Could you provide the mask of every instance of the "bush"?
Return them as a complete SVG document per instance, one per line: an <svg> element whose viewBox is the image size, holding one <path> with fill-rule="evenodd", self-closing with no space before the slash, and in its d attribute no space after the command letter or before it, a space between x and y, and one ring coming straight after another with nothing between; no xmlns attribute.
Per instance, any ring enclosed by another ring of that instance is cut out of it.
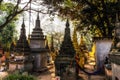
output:
<svg viewBox="0 0 120 80"><path fill-rule="evenodd" d="M31 75L27 75L15 74L11 74L9 75L2 80L38 80L36 78Z"/></svg>

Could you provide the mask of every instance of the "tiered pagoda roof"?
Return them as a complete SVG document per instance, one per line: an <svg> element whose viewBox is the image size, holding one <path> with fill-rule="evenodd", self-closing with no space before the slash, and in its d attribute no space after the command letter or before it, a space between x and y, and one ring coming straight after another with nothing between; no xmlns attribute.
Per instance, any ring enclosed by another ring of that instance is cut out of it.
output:
<svg viewBox="0 0 120 80"><path fill-rule="evenodd" d="M20 37L16 44L16 49L15 47L16 51L16 52L20 53L18 52L22 53L25 53L26 55L29 51L30 53L30 49L27 38L26 37L26 30L25 29L24 18L23 21L21 28L22 26L21 30Z"/></svg>
<svg viewBox="0 0 120 80"><path fill-rule="evenodd" d="M75 51L73 45L70 34L69 21L67 19L65 31L64 39L60 48L60 55L68 55L73 57L75 55Z"/></svg>
<svg viewBox="0 0 120 80"><path fill-rule="evenodd" d="M65 80L67 76L68 77L72 77L72 80L76 80L76 66L75 58L74 55L75 57L75 52L72 42L70 35L69 21L67 19L66 25L64 38L62 44L60 48L59 54L56 56L55 63L55 72L56 76L60 76L61 80ZM71 68L73 68L75 71L71 72L73 73L68 72L70 69ZM62 76L65 74L66 74L66 76ZM68 74L70 73L71 75Z"/></svg>
<svg viewBox="0 0 120 80"><path fill-rule="evenodd" d="M45 36L44 36L40 25L39 12L37 16L36 23L35 28L34 28L31 36L31 40L45 40Z"/></svg>

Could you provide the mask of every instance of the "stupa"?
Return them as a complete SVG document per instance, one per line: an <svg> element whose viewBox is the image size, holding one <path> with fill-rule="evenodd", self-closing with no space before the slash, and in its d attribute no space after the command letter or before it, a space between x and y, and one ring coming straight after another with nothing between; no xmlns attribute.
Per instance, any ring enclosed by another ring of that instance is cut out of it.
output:
<svg viewBox="0 0 120 80"><path fill-rule="evenodd" d="M9 71L13 71L17 69L25 71L31 71L32 69L32 59L33 61L31 54L30 53L30 49L27 38L26 37L26 32L25 28L24 19L23 20L23 24L22 22L20 37L16 44L15 49L15 50L11 48L12 53L14 50L14 54L13 52L11 56L10 55L10 59L9 62L10 60L9 65ZM11 47L13 47L13 44L11 44Z"/></svg>
<svg viewBox="0 0 120 80"><path fill-rule="evenodd" d="M64 39L61 45L59 53L56 58L55 61L55 71L56 77L59 76L60 78L60 80L77 80L76 77L77 79L76 66L75 55L75 51L72 43L70 33L69 22L67 19L66 25Z"/></svg>
<svg viewBox="0 0 120 80"><path fill-rule="evenodd" d="M20 37L16 44L16 45L15 49L17 53L22 54L20 53L24 53L24 55L28 55L30 53L30 49L27 38L26 37L26 32L25 27L24 18L23 21L21 31Z"/></svg>
<svg viewBox="0 0 120 80"><path fill-rule="evenodd" d="M46 68L47 64L47 55L48 49L46 49L45 41L46 41L45 35L43 34L40 24L39 13L38 13L36 21L35 28L34 28L30 38L30 44L31 52L34 57L34 61L33 66L34 69L32 70L36 71L40 71Z"/></svg>

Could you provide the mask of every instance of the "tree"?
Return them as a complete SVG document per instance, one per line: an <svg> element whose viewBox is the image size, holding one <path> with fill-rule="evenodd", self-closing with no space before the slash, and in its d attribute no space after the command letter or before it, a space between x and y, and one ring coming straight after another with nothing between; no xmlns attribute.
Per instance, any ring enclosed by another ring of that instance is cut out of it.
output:
<svg viewBox="0 0 120 80"><path fill-rule="evenodd" d="M4 21L1 25L0 23L0 31L2 29L15 18L18 14L22 13L22 12L27 10L27 6L31 3L32 0L30 0L27 2L25 4L22 8L20 8L21 0L14 0L17 2L14 2L14 4L13 4L12 3L13 2L6 3L4 3L4 0L0 0L0 5L1 3L0 7L0 11L3 12L4 12L7 7L9 11L5 13L7 14L4 19ZM15 5L13 6L11 6L11 3L12 4L13 5ZM7 4L7 5L6 6L6 4Z"/></svg>
<svg viewBox="0 0 120 80"><path fill-rule="evenodd" d="M4 27L14 19L17 15L22 13L22 12L26 11L30 13L32 13L32 11L38 12L44 14L50 14L51 13L51 9L49 9L49 7L44 5L43 2L45 0L7 0L7 3L12 4L13 4L15 5L11 8L12 7L10 6L7 7L10 8L12 9L10 11L5 18L4 22L1 24L0 25L0 30L4 28L2 27ZM3 7L4 9L3 4L4 4L6 0L0 0L0 14L5 11L4 10ZM33 6L35 7L30 7Z"/></svg>
<svg viewBox="0 0 120 80"><path fill-rule="evenodd" d="M74 48L76 52L76 56L78 61L78 63L83 69L85 62L85 55L84 57L85 51L84 52L82 48L84 48L80 45L84 45L83 40L83 38L80 39L80 44L78 44L78 40L76 30L76 28L74 28L73 35L73 42Z"/></svg>
<svg viewBox="0 0 120 80"><path fill-rule="evenodd" d="M16 22L18 19L17 15L12 21L5 25L7 26L3 27L3 29L1 29L0 34L0 44L2 44L2 45L5 50L9 50L10 46L10 45L12 42L13 40L14 42L17 37L16 33L17 34L16 28L15 30L16 24ZM10 3L3 3L1 8L0 6L0 10L4 11L3 12L0 17L0 24L3 24L5 21L6 16L12 12L10 11L14 8L14 4Z"/></svg>
<svg viewBox="0 0 120 80"><path fill-rule="evenodd" d="M15 28L15 26L16 28L15 23L11 22L13 23L10 23L2 29L1 33L0 34L0 40L4 49L7 50L9 50L10 46L11 43L16 40L17 36L17 34L16 36L17 32Z"/></svg>
<svg viewBox="0 0 120 80"><path fill-rule="evenodd" d="M87 29L85 30L88 31L90 30L96 37L96 34L99 34L99 36L103 36L104 37L108 36L112 36L112 32L115 26L114 25L115 20L115 16L118 11L120 11L120 1L114 0L98 0L100 1L96 0L51 0L53 1L49 0L46 0L43 2L51 7L52 5L52 8L56 11L58 11L58 14L63 17L67 17L66 16L70 18L75 21L77 21L78 27L81 30Z"/></svg>

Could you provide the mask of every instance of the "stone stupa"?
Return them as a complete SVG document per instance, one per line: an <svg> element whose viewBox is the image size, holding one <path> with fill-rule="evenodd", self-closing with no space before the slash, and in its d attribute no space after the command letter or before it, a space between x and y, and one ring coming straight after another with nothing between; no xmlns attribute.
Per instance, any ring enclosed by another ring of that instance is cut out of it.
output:
<svg viewBox="0 0 120 80"><path fill-rule="evenodd" d="M33 70L36 71L40 71L46 69L47 65L47 57L48 49L46 49L46 39L45 35L44 35L40 25L39 13L38 13L35 25L35 28L34 28L30 38L30 44L31 52L34 57Z"/></svg>
<svg viewBox="0 0 120 80"><path fill-rule="evenodd" d="M11 43L11 47L16 47L14 48L16 49L11 48L12 54L10 57L10 59L9 62L10 60L9 65L9 71L15 71L17 68L17 70L26 71L31 71L32 69L32 63L33 59L30 52L30 49L27 38L26 37L26 33L24 20L23 18L23 23L22 23L20 35L19 39L16 44L16 46L15 46L12 44Z"/></svg>
<svg viewBox="0 0 120 80"><path fill-rule="evenodd" d="M75 53L75 52L71 38L70 33L69 22L67 19L66 25L64 38L60 48L59 54L57 56L55 60L55 73L56 77L59 76L60 78L60 80L76 80L77 77L76 68Z"/></svg>
<svg viewBox="0 0 120 80"><path fill-rule="evenodd" d="M24 55L29 55L30 53L30 49L27 38L26 37L26 33L24 20L23 18L23 22L21 28L22 26L21 30L20 37L16 44L16 45L15 49L17 53L21 54L24 53Z"/></svg>

